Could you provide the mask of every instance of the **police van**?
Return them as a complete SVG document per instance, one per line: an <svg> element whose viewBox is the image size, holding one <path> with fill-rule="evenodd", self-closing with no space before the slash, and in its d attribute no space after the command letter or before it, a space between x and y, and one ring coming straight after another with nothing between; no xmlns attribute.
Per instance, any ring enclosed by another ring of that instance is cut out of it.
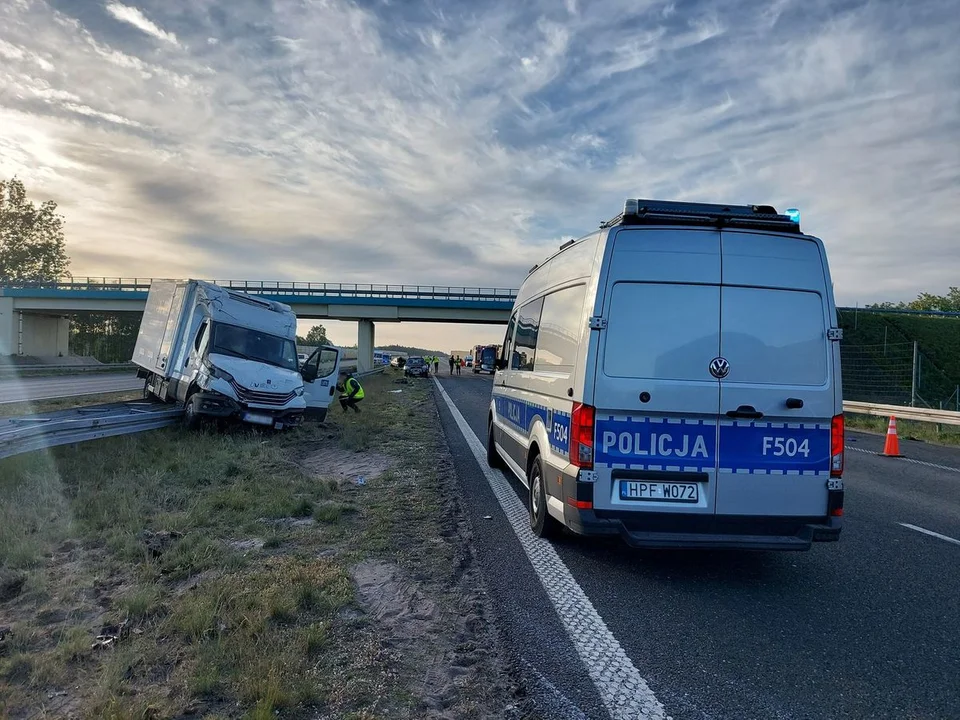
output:
<svg viewBox="0 0 960 720"><path fill-rule="evenodd" d="M518 292L497 366L488 418L488 464L512 470L527 487L531 528L544 538L564 527L581 535L619 535L631 546L653 548L734 548L808 551L812 542L839 540L843 513L844 429L837 316L823 241L800 231L799 211L778 212L772 207L627 200L622 213L585 237L567 243L529 273Z"/></svg>

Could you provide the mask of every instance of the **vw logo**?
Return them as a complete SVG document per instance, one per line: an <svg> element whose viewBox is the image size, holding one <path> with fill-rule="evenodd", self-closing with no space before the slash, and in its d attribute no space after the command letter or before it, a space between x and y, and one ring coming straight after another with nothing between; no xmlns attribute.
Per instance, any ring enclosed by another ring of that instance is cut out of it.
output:
<svg viewBox="0 0 960 720"><path fill-rule="evenodd" d="M716 379L723 379L728 375L730 367L728 361L722 357L716 357L709 363L709 371Z"/></svg>

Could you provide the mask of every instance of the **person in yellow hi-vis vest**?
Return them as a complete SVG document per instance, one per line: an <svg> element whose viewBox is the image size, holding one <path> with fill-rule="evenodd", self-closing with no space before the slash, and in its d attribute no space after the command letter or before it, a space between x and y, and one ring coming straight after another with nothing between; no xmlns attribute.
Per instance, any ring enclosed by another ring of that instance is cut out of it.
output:
<svg viewBox="0 0 960 720"><path fill-rule="evenodd" d="M360 410L356 404L364 399L364 391L358 379L354 376L343 373L341 376L341 382L337 387L340 392L339 400L344 413L348 406L359 414Z"/></svg>

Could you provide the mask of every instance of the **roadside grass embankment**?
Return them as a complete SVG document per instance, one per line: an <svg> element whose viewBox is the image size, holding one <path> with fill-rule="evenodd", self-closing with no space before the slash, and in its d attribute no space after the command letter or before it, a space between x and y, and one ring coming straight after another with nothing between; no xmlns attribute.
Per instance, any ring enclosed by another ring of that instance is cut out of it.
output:
<svg viewBox="0 0 960 720"><path fill-rule="evenodd" d="M59 717L152 718L170 717L331 718L521 717L511 672L501 659L482 588L469 556L468 533L457 505L456 483L428 382L394 384L392 374L368 378L361 415L332 408L327 422L276 434L241 428L190 433L177 428L39 452L0 461L0 717Z"/></svg>

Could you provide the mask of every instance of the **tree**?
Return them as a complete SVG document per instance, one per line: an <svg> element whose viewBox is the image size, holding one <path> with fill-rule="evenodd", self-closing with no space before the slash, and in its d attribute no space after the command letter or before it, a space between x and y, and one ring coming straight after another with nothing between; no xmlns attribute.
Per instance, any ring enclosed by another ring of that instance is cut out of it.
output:
<svg viewBox="0 0 960 720"><path fill-rule="evenodd" d="M909 303L910 309L918 310L939 311L955 312L960 311L960 287L950 287L946 296L935 295L930 293L920 293L916 300Z"/></svg>
<svg viewBox="0 0 960 720"><path fill-rule="evenodd" d="M310 329L305 337L298 336L297 341L299 345L308 346L317 346L330 344L326 334L324 326L320 325L315 325Z"/></svg>
<svg viewBox="0 0 960 720"><path fill-rule="evenodd" d="M66 252L63 228L64 218L56 212L58 206L52 199L42 203L39 208L26 198L26 190L22 182L15 177L8 181L0 180L0 282L21 282L54 281L67 274L69 262Z"/></svg>
<svg viewBox="0 0 960 720"><path fill-rule="evenodd" d="M896 303L890 302L874 303L865 307L880 309L891 309L954 312L960 312L960 287L950 287L947 295L940 295L924 292L919 294L916 299L908 303L902 302Z"/></svg>

